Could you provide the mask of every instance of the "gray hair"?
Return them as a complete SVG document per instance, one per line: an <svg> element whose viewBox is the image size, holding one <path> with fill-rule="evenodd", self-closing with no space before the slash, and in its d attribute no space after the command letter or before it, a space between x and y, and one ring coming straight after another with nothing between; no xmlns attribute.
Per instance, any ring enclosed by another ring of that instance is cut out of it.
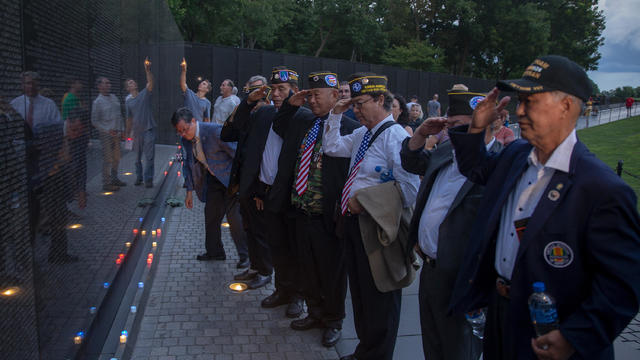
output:
<svg viewBox="0 0 640 360"><path fill-rule="evenodd" d="M255 76L251 76L247 82L250 84L257 81L262 81L263 85L266 85L267 83L267 78L261 75L253 75Z"/></svg>
<svg viewBox="0 0 640 360"><path fill-rule="evenodd" d="M29 77L33 80L40 80L40 74L34 71L25 71L21 73L22 80L23 78Z"/></svg>

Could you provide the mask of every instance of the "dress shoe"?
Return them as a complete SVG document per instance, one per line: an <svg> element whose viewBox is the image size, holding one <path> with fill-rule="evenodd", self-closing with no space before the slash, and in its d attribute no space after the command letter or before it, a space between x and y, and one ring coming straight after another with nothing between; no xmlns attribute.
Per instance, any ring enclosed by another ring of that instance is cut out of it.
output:
<svg viewBox="0 0 640 360"><path fill-rule="evenodd" d="M247 285L249 289L256 289L264 286L270 283L271 281L271 275L267 275L267 276L259 274L257 274L254 278L254 279L250 281Z"/></svg>
<svg viewBox="0 0 640 360"><path fill-rule="evenodd" d="M258 273L255 270L247 269L246 270L238 274L234 275L234 280L244 281L248 281L254 279Z"/></svg>
<svg viewBox="0 0 640 360"><path fill-rule="evenodd" d="M62 255L49 256L48 261L50 262L48 263L59 264L68 264L77 262L80 259L76 256L67 254L60 254Z"/></svg>
<svg viewBox="0 0 640 360"><path fill-rule="evenodd" d="M303 299L302 299L298 297L293 297L293 298L289 304L288 304L286 312L286 316L290 318L295 318L299 317L302 313L303 311L304 303Z"/></svg>
<svg viewBox="0 0 640 360"><path fill-rule="evenodd" d="M111 184L120 187L122 187L127 185L126 183L122 181L117 178L114 178L111 182Z"/></svg>
<svg viewBox="0 0 640 360"><path fill-rule="evenodd" d="M248 268L250 266L250 262L249 259L242 259L237 263L236 268L240 269L244 268Z"/></svg>
<svg viewBox="0 0 640 360"><path fill-rule="evenodd" d="M103 191L110 191L108 192L118 191L120 188L118 186L111 184L106 184L102 186Z"/></svg>
<svg viewBox="0 0 640 360"><path fill-rule="evenodd" d="M290 327L295 330L301 330L299 331L308 330L314 328L322 328L323 326L322 321L318 319L309 316L306 317L301 319L294 320L290 323Z"/></svg>
<svg viewBox="0 0 640 360"><path fill-rule="evenodd" d="M222 254L223 255L213 255L206 253L195 256L197 257L196 258L196 259L201 261L220 260L226 260L226 255Z"/></svg>
<svg viewBox="0 0 640 360"><path fill-rule="evenodd" d="M353 355L348 355L340 358L340 360L357 360L355 356L352 354Z"/></svg>
<svg viewBox="0 0 640 360"><path fill-rule="evenodd" d="M139 186L143 184L143 181L141 179L137 179L134 183L135 186Z"/></svg>
<svg viewBox="0 0 640 360"><path fill-rule="evenodd" d="M289 303L291 299L290 297L285 295L277 290L275 290L271 295L266 298L262 300L261 305L264 308L272 308L287 304Z"/></svg>
<svg viewBox="0 0 640 360"><path fill-rule="evenodd" d="M322 345L326 347L331 347L335 345L340 340L341 336L341 331L340 329L330 328L326 328L323 334L322 341Z"/></svg>

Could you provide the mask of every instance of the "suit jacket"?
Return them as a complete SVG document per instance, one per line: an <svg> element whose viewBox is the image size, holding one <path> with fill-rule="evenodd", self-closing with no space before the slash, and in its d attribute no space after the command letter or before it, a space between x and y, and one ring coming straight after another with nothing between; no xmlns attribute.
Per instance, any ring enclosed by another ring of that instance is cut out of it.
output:
<svg viewBox="0 0 640 360"><path fill-rule="evenodd" d="M504 330L506 343L522 359L535 359L529 340L534 336L527 304L534 282L543 280L549 293L556 299L561 332L577 351L572 358L613 359L613 341L638 312L640 293L640 221L636 207L636 195L612 170L590 153L584 144L578 141L573 149L568 173L556 170L534 211L521 240L512 275L509 306L510 327ZM495 291L496 273L494 263L496 240L502 208L528 164L526 160L533 146L523 140L514 141L499 154L486 153L482 142L483 134L466 134L466 126L450 129L450 137L455 149L460 171L472 181L487 185L451 300L450 309L459 313L486 305L489 294ZM564 259L559 265L549 257L555 254L554 247L560 245ZM494 354L486 354L487 359Z"/></svg>
<svg viewBox="0 0 640 360"><path fill-rule="evenodd" d="M229 183L233 159L236 148L236 143L222 141L220 137L222 126L218 124L199 122L199 138L202 143L203 151L209 167L215 177L227 188ZM207 170L193 155L193 146L195 146L192 142L182 139L182 143L186 154L186 160L183 167L187 191L195 190L198 197L202 202L206 202L207 197L206 193L207 187L206 174Z"/></svg>
<svg viewBox="0 0 640 360"><path fill-rule="evenodd" d="M238 185L239 197L252 198L254 194L259 175L262 158L270 128L276 113L275 107L271 105L265 105L261 107L255 112L251 112L256 104L248 105L245 98L236 109L234 116L225 122L221 134L222 141L238 141L238 146L232 168L230 182L230 187Z"/></svg>
<svg viewBox="0 0 640 360"><path fill-rule="evenodd" d="M475 219L479 203L482 198L484 187L468 180L463 183L439 228L437 254L437 269L440 276L447 277L445 282L452 285L447 289L443 289L439 296L450 297L462 259L469 240L471 225ZM408 148L410 137L403 141L401 153L402 166L406 171L423 176L416 200L415 209L410 225L408 246L412 249L418 242L419 228L421 217L438 174L442 169L453 162L453 145L447 140L433 151L421 149L413 151ZM489 151L498 152L502 150L502 145L496 140Z"/></svg>
<svg viewBox="0 0 640 360"><path fill-rule="evenodd" d="M285 211L289 208L291 201L291 195L295 174L295 166L297 161L298 151L306 134L311 128L316 117L309 109L292 106L286 100L279 110L273 122L273 130L283 138L283 144L278 163L278 172L272 188L268 195L267 208L271 211L278 212ZM323 216L326 230L333 233L334 229L334 221L343 186L346 180L350 158L342 158L323 155L322 181L323 203ZM343 116L341 122L341 135L349 134L360 125L354 120ZM321 140L324 129L321 126L316 142Z"/></svg>

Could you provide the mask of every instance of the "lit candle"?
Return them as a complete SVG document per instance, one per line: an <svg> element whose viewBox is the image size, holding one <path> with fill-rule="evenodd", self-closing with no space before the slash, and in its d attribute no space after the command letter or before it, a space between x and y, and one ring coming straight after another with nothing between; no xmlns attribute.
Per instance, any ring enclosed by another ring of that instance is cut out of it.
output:
<svg viewBox="0 0 640 360"><path fill-rule="evenodd" d="M84 336L84 332L80 331L82 332L78 332L74 338L74 343L77 344L81 344Z"/></svg>
<svg viewBox="0 0 640 360"><path fill-rule="evenodd" d="M155 242L152 242L152 247L154 247L154 249L157 245L157 242L153 241Z"/></svg>
<svg viewBox="0 0 640 360"><path fill-rule="evenodd" d="M177 171L177 176L180 177L181 173L180 171Z"/></svg>
<svg viewBox="0 0 640 360"><path fill-rule="evenodd" d="M144 283L143 282L139 282L138 284L138 288L144 288Z"/></svg>
<svg viewBox="0 0 640 360"><path fill-rule="evenodd" d="M164 224L165 221L165 217L162 217L161 220Z"/></svg>
<svg viewBox="0 0 640 360"><path fill-rule="evenodd" d="M95 306L91 306L89 310L90 314L95 314L97 309L96 308Z"/></svg>
<svg viewBox="0 0 640 360"><path fill-rule="evenodd" d="M141 234L143 235L141 236L146 236L146 230L142 230Z"/></svg>
<svg viewBox="0 0 640 360"><path fill-rule="evenodd" d="M119 265L122 263L122 259L118 258L116 260L116 264Z"/></svg>
<svg viewBox="0 0 640 360"><path fill-rule="evenodd" d="M125 244L128 249L131 245L131 242L126 242Z"/></svg>
<svg viewBox="0 0 640 360"><path fill-rule="evenodd" d="M155 231L157 232L157 236L160 237L161 235L161 229L159 228Z"/></svg>
<svg viewBox="0 0 640 360"><path fill-rule="evenodd" d="M164 176L165 176L169 173L167 171L164 171Z"/></svg>
<svg viewBox="0 0 640 360"><path fill-rule="evenodd" d="M152 230L152 235L154 238L157 234L156 230Z"/></svg>
<svg viewBox="0 0 640 360"><path fill-rule="evenodd" d="M136 228L137 229L133 229L133 234L138 234L138 229Z"/></svg>
<svg viewBox="0 0 640 360"><path fill-rule="evenodd" d="M107 282L106 281L103 285L103 286L105 289L109 288L109 283Z"/></svg>
<svg viewBox="0 0 640 360"><path fill-rule="evenodd" d="M130 307L131 313L135 313L137 312L137 308L136 306L132 306Z"/></svg>
<svg viewBox="0 0 640 360"><path fill-rule="evenodd" d="M123 344L127 342L127 336L128 334L126 330L123 330L121 333L120 339L120 343Z"/></svg>

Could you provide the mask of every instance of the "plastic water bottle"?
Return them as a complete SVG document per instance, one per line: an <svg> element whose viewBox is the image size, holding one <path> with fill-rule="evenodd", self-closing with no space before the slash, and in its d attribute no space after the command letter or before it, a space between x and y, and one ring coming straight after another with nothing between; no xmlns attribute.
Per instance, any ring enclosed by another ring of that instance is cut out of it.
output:
<svg viewBox="0 0 640 360"><path fill-rule="evenodd" d="M558 319L555 300L550 295L545 292L545 284L542 282L535 282L533 285L533 293L529 298L528 303L530 312L530 316L537 336L541 336L555 329L558 329Z"/></svg>
<svg viewBox="0 0 640 360"><path fill-rule="evenodd" d="M380 173L380 179L382 183L395 180L395 178L393 175L393 169L383 168L385 167L380 166L376 166L375 169L376 172Z"/></svg>
<svg viewBox="0 0 640 360"><path fill-rule="evenodd" d="M482 340L484 336L484 331L486 320L485 309L479 309L465 314L467 320L472 328L473 335L477 337Z"/></svg>

